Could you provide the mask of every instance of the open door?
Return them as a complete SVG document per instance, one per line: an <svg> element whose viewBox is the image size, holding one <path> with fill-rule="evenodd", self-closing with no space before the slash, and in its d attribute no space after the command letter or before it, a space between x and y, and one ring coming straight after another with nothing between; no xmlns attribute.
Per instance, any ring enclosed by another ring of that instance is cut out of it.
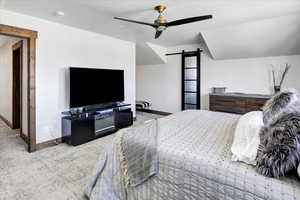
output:
<svg viewBox="0 0 300 200"><path fill-rule="evenodd" d="M13 60L13 92L12 90L13 97L12 120L12 128L15 129L20 129L20 133L22 133L22 71L23 65L22 67L23 59L22 57L23 53L23 41L20 41L14 45L13 46L12 52Z"/></svg>

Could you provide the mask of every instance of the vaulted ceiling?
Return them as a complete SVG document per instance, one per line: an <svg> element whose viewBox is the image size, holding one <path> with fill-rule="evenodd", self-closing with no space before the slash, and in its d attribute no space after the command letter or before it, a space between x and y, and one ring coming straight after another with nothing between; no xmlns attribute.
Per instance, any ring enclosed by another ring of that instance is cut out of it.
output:
<svg viewBox="0 0 300 200"><path fill-rule="evenodd" d="M189 0L119 0L13 0L0 0L2 8L8 10L42 18L68 25L108 35L122 39L137 42L148 42L165 46L172 46L193 43L205 42L214 58L227 59L231 57L235 58L256 56L262 54L261 56L270 56L277 54L300 54L300 36L295 35L294 32L300 32L300 14L300 0L294 0ZM122 17L140 21L151 22L157 17L157 13L152 8L160 3L167 6L164 16L170 21L182 18L190 17L209 14L213 15L214 19L170 28L164 32L162 36L157 40L154 39L154 31L151 27L114 20L114 16ZM274 52L270 49L283 47L285 45L287 46L284 51L278 52ZM60 17L55 15L55 11L63 11L66 16ZM261 42L266 47L263 49L256 44ZM249 48L249 50L240 54L242 48ZM270 19L276 19L278 23L271 23ZM295 37L293 43L290 37ZM298 46L299 47L291 47L291 45ZM277 41L280 37L282 41ZM288 21L280 20L281 18ZM202 33L202 37L198 36Z"/></svg>
<svg viewBox="0 0 300 200"><path fill-rule="evenodd" d="M218 59L250 58L255 57L282 56L300 54L300 14L293 14L285 16L255 21L228 26L210 30L206 30L201 33L202 37L207 45L213 58Z"/></svg>

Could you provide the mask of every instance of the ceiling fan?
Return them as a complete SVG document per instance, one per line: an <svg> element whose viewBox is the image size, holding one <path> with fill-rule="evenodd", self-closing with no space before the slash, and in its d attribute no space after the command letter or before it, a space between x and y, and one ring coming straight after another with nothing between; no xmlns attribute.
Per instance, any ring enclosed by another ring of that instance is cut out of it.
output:
<svg viewBox="0 0 300 200"><path fill-rule="evenodd" d="M150 26L156 29L155 39L156 39L161 35L163 31L167 29L167 27L180 25L184 24L191 23L204 20L211 19L212 17L212 15L197 16L197 17L186 18L169 22L164 18L162 14L166 8L166 6L160 5L159 5L154 8L159 14L158 18L153 22L155 23L150 23L132 20L123 18L115 17L113 18L116 19L139 24L146 25Z"/></svg>

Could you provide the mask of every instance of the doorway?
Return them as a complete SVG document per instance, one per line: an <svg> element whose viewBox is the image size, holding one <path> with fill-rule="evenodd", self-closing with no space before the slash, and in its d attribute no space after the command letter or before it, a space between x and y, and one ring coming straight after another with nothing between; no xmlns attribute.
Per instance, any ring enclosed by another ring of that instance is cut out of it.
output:
<svg viewBox="0 0 300 200"><path fill-rule="evenodd" d="M23 70L23 42L22 40L14 44L12 50L13 62L13 85L12 90L13 88L12 95L12 107L12 129L20 129L20 134L21 136L23 132L22 127L22 86L23 80L22 82Z"/></svg>
<svg viewBox="0 0 300 200"><path fill-rule="evenodd" d="M36 40L38 36L38 32L37 31L11 26L3 24L0 24L0 35L16 37L23 39L26 39L27 49L26 57L27 59L26 65L27 73L27 87L26 85L27 90L26 94L27 98L27 107L26 105L27 115L26 113L27 118L26 122L27 126L27 132L28 130L27 136L28 152L32 152L36 150L36 92L35 94L36 89L35 84L36 76L35 72L36 64ZM21 109L17 104L15 109ZM19 122L22 120L20 116ZM20 91L20 98L22 96ZM23 123L20 123L20 127L21 125ZM16 119L18 121L17 116Z"/></svg>

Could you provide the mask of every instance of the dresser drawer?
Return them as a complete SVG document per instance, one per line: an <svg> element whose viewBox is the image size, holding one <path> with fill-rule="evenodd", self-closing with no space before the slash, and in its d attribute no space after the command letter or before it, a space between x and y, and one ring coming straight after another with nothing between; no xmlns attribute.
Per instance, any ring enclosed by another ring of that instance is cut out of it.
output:
<svg viewBox="0 0 300 200"><path fill-rule="evenodd" d="M246 101L242 98L226 97L219 97L211 96L210 99L210 103L213 105L219 105L230 106L234 106L245 107L246 103Z"/></svg>
<svg viewBox="0 0 300 200"><path fill-rule="evenodd" d="M267 100L265 99L247 99L247 105L251 106L255 105L253 106L258 106L263 107L265 103Z"/></svg>
<svg viewBox="0 0 300 200"><path fill-rule="evenodd" d="M245 113L246 103L244 99L242 98L229 97L211 96L210 99L210 110L215 111L225 112L234 113Z"/></svg>
<svg viewBox="0 0 300 200"><path fill-rule="evenodd" d="M210 109L211 111L226 112L230 113L243 114L246 112L246 108L245 107L233 106L216 105L215 105L210 105Z"/></svg>
<svg viewBox="0 0 300 200"><path fill-rule="evenodd" d="M263 107L267 100L268 99L249 99L251 98L247 99L247 110L248 112L253 111L261 111Z"/></svg>

